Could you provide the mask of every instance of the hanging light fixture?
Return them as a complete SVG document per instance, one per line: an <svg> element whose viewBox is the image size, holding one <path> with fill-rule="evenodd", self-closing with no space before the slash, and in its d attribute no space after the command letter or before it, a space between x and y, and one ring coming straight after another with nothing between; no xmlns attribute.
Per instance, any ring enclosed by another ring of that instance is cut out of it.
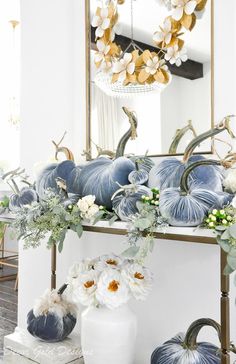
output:
<svg viewBox="0 0 236 364"><path fill-rule="evenodd" d="M134 97L135 95L139 95L158 92L159 94L171 81L171 74L169 74L169 82L167 83L154 82L150 83L138 83L140 82L124 84L123 80L118 79L116 82L112 82L113 73L111 68L109 71L100 70L97 73L94 80L96 85L105 93L109 96L116 97ZM128 45L119 58L120 61L128 51L133 51L138 50L141 54L145 51L134 41L134 13L133 0L130 0L130 13L131 17L130 30L130 41Z"/></svg>

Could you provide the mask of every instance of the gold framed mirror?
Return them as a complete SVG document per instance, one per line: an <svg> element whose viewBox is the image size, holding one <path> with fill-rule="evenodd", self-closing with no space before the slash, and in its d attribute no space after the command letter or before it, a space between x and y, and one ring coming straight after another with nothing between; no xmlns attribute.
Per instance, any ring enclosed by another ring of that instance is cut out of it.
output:
<svg viewBox="0 0 236 364"><path fill-rule="evenodd" d="M193 30L188 32L184 35L188 58L180 67L170 65L171 75L171 83L161 91L132 97L128 97L123 95L111 96L104 93L95 81L97 71L94 60L94 56L97 51L95 29L91 25L98 4L98 0L85 0L86 4L86 104L87 111L86 124L86 149L85 154L87 160L93 159L102 154L112 156L121 137L126 133L129 128L127 117L122 110L123 106L136 112L138 123L136 140L127 142L125 154L136 154L143 155L148 151L148 156L155 157L174 155L182 155L186 146L194 136L199 134L214 126L214 0L208 0L204 9ZM116 41L124 52L132 32L134 41L142 48L153 50L152 33L169 13L168 9L161 7L156 0L150 0L151 14L147 8L145 0L126 0L123 4L118 6L120 23L122 31L115 37ZM196 153L207 154L212 154L212 142L209 140L197 148Z"/></svg>

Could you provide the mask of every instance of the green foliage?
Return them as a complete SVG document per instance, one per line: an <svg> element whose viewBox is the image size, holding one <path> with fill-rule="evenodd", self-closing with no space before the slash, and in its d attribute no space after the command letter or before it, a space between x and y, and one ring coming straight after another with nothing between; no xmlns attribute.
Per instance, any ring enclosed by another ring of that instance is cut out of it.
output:
<svg viewBox="0 0 236 364"><path fill-rule="evenodd" d="M142 201L137 202L138 213L133 216L128 233L128 241L131 247L122 254L128 258L133 258L138 262L142 263L150 252L152 252L154 244L154 233L159 230L163 231L168 225L166 221L160 214L159 207L155 204L151 203L146 200L144 202L142 198Z"/></svg>
<svg viewBox="0 0 236 364"><path fill-rule="evenodd" d="M65 198L60 195L56 194L49 190L45 195L45 198L41 199L40 202L34 202L29 206L22 207L16 214L15 220L12 224L12 228L16 230L18 237L23 239L25 248L32 247L38 247L43 239L48 238L48 247L50 248L54 243L58 244L58 249L61 253L67 230L71 229L75 231L80 238L83 231L82 222L79 209L77 205L67 204Z"/></svg>
<svg viewBox="0 0 236 364"><path fill-rule="evenodd" d="M219 231L221 227L223 231L225 226L226 227L232 225L235 221L236 223L234 215L232 217L232 210L227 210L227 208L225 209L218 210L216 209L212 210L208 215L204 221L204 225L208 228L215 229L217 226Z"/></svg>

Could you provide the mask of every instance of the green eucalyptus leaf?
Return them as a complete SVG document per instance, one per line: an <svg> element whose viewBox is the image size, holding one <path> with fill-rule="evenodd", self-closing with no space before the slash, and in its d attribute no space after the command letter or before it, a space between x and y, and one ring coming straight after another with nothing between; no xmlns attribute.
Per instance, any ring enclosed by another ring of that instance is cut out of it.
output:
<svg viewBox="0 0 236 364"><path fill-rule="evenodd" d="M217 237L217 242L226 253L229 253L231 248L230 244L228 240L223 240L219 237Z"/></svg>
<svg viewBox="0 0 236 364"><path fill-rule="evenodd" d="M139 218L141 219L136 219L138 220L134 221L134 226L140 230L143 231L147 229L151 226L152 222L149 222L151 221L147 218Z"/></svg>
<svg viewBox="0 0 236 364"><path fill-rule="evenodd" d="M222 240L226 240L230 238L230 234L229 229L227 229L222 233L221 238Z"/></svg>
<svg viewBox="0 0 236 364"><path fill-rule="evenodd" d="M228 255L227 258L227 262L230 267L233 271L236 270L236 257L234 256Z"/></svg>
<svg viewBox="0 0 236 364"><path fill-rule="evenodd" d="M223 271L224 275L229 275L234 272L234 269L233 269L227 264L224 269L224 273Z"/></svg>
<svg viewBox="0 0 236 364"><path fill-rule="evenodd" d="M81 237L83 233L83 226L80 224L79 223L76 227L76 231L79 238L81 238Z"/></svg>
<svg viewBox="0 0 236 364"><path fill-rule="evenodd" d="M228 230L230 234L230 236L236 239L236 224L232 224L234 225L229 226Z"/></svg>
<svg viewBox="0 0 236 364"><path fill-rule="evenodd" d="M114 215L109 221L109 226L111 226L114 222L118 220L118 216L116 215Z"/></svg>
<svg viewBox="0 0 236 364"><path fill-rule="evenodd" d="M231 247L230 252L229 250L229 255L236 258L236 246L232 246L234 247Z"/></svg>
<svg viewBox="0 0 236 364"><path fill-rule="evenodd" d="M133 246L124 251L121 255L127 258L134 258L138 253L140 248L136 246Z"/></svg>
<svg viewBox="0 0 236 364"><path fill-rule="evenodd" d="M215 230L221 232L222 232L226 231L227 227L223 225L219 225L215 227Z"/></svg>
<svg viewBox="0 0 236 364"><path fill-rule="evenodd" d="M100 210L102 211L99 211L95 214L93 218L93 223L92 221L93 225L94 225L103 218L104 214L104 211Z"/></svg>
<svg viewBox="0 0 236 364"><path fill-rule="evenodd" d="M65 228L64 230L61 231L63 232L61 232L59 241L58 248L59 253L61 253L63 249L63 246L67 231Z"/></svg>
<svg viewBox="0 0 236 364"><path fill-rule="evenodd" d="M61 212L61 207L59 206L55 206L53 209L53 213L56 214L60 214Z"/></svg>

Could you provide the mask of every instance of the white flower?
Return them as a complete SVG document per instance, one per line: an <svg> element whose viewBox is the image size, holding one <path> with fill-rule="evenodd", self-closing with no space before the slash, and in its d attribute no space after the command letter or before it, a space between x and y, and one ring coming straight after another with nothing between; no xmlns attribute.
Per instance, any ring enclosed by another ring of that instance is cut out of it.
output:
<svg viewBox="0 0 236 364"><path fill-rule="evenodd" d="M89 220L93 218L92 217L99 211L99 206L95 204L91 205L93 206L90 206L87 212L84 216L85 218Z"/></svg>
<svg viewBox="0 0 236 364"><path fill-rule="evenodd" d="M83 198L79 200L77 204L81 213L86 213L88 211L89 207L88 203L83 199Z"/></svg>
<svg viewBox="0 0 236 364"><path fill-rule="evenodd" d="M158 32L154 33L153 39L156 43L160 43L163 42L163 43L168 45L170 42L172 38L172 31L171 33L172 28L171 21L168 17L164 22L163 26L161 29L161 31L156 31Z"/></svg>
<svg viewBox="0 0 236 364"><path fill-rule="evenodd" d="M88 195L84 197L83 196L83 200L87 202L88 206L90 207L94 204L96 197L95 195Z"/></svg>
<svg viewBox="0 0 236 364"><path fill-rule="evenodd" d="M121 257L114 254L108 254L110 255L105 255L101 256L99 260L98 259L95 265L95 269L99 271L102 271L108 268L115 269L122 267L124 261Z"/></svg>
<svg viewBox="0 0 236 364"><path fill-rule="evenodd" d="M172 5L174 8L172 15L173 19L174 19L177 21L178 21L183 17L184 13L188 15L191 15L194 11L197 5L197 1L193 0L172 0Z"/></svg>
<svg viewBox="0 0 236 364"><path fill-rule="evenodd" d="M113 72L119 74L119 79L120 81L124 81L126 78L127 73L131 75L134 73L135 69L135 64L136 63L132 62L132 54L130 53L125 53L122 59L114 63L113 68Z"/></svg>
<svg viewBox="0 0 236 364"><path fill-rule="evenodd" d="M155 57L148 59L146 63L145 71L149 74L154 75L160 69L164 69L166 71L168 70L167 65L166 67L165 62L162 58L162 60L159 60L158 56L155 56Z"/></svg>
<svg viewBox="0 0 236 364"><path fill-rule="evenodd" d="M128 302L130 295L130 291L128 286L123 279L120 272L116 270L112 269L106 269L101 275L98 282L97 287L96 298L99 303L111 309L114 309Z"/></svg>
<svg viewBox="0 0 236 364"><path fill-rule="evenodd" d="M110 19L108 18L108 14L109 12L107 7L100 9L100 14L98 15L94 15L92 22L92 26L95 27L97 27L96 32L96 37L100 38L103 37L104 33L105 30L109 28L110 24Z"/></svg>
<svg viewBox="0 0 236 364"><path fill-rule="evenodd" d="M110 50L110 45L108 44L107 46L102 40L98 40L96 44L98 49L98 51L95 55L95 62L97 63L101 63L102 66L105 62L106 64L106 57Z"/></svg>
<svg viewBox="0 0 236 364"><path fill-rule="evenodd" d="M130 290L134 297L138 300L144 300L150 291L152 287L153 277L152 279L152 274L149 269L140 265L136 263L131 264L127 263L122 273L123 278L128 282Z"/></svg>
<svg viewBox="0 0 236 364"><path fill-rule="evenodd" d="M79 302L80 303L85 306L93 305L96 304L96 300L95 295L97 288L97 284L98 276L96 271L92 270L86 272L81 274L73 283L73 296L74 300Z"/></svg>
<svg viewBox="0 0 236 364"><path fill-rule="evenodd" d="M110 36L110 40L113 42L115 38L115 35L118 34L118 35L122 33L122 25L120 23L116 23L112 29L111 30Z"/></svg>
<svg viewBox="0 0 236 364"><path fill-rule="evenodd" d="M236 168L231 168L228 172L228 173L223 183L225 187L229 192L234 193L236 192Z"/></svg>
<svg viewBox="0 0 236 364"><path fill-rule="evenodd" d="M172 47L167 48L167 52L165 56L165 59L171 63L169 64L176 64L177 67L181 66L182 62L188 61L187 60L188 58L186 53L186 49L182 48L184 49L179 50L178 45L175 45Z"/></svg>

